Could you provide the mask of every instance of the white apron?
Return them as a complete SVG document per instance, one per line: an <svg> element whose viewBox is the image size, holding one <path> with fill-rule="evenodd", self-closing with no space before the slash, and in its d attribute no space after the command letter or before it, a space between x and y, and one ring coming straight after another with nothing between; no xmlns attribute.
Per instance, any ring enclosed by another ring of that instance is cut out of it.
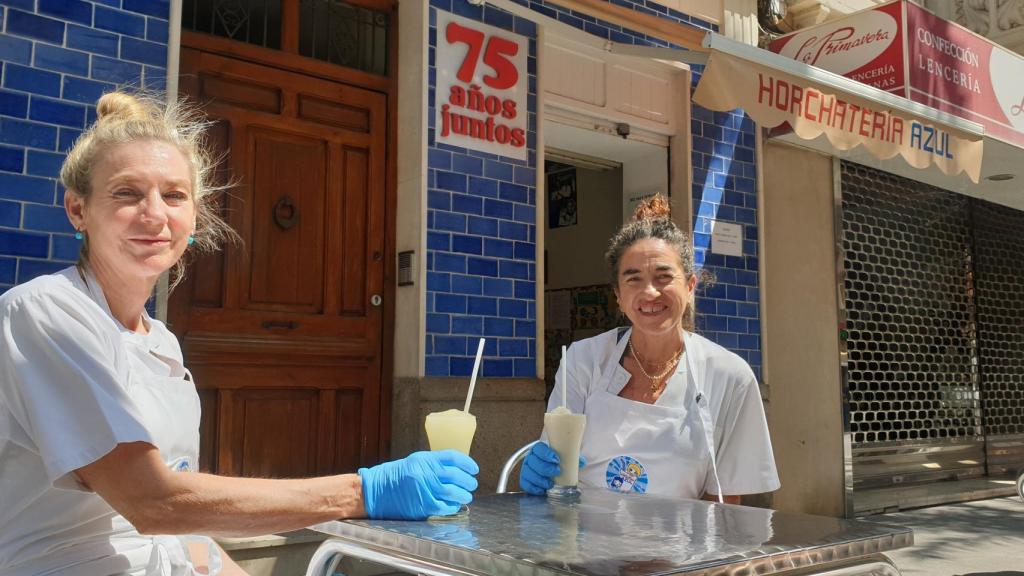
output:
<svg viewBox="0 0 1024 576"><path fill-rule="evenodd" d="M618 363L630 338L628 332L620 335L610 362L611 368L604 371L595 392L586 399L587 425L582 444L582 452L588 461L579 474L583 486L600 487L620 492L647 493L676 498L696 499L702 497L709 470L717 478L712 447L714 426L704 388L703 374L695 371L701 351L689 333L684 333L685 354L662 395L676 399L671 405L649 404L621 398L617 394L630 378L629 372Z"/></svg>
<svg viewBox="0 0 1024 576"><path fill-rule="evenodd" d="M176 359L150 351L153 359L170 367L170 376L160 376L132 356L132 367L128 391L143 417L145 424L168 467L176 472L185 473L198 471L199 428L201 411L200 401L190 372ZM221 558L211 539L204 536L152 536L153 547L143 574L147 576L192 576L196 573L187 553L186 541L198 541L207 546L209 551L208 564L212 576L221 571ZM128 345L147 348L144 337L129 333L124 335Z"/></svg>

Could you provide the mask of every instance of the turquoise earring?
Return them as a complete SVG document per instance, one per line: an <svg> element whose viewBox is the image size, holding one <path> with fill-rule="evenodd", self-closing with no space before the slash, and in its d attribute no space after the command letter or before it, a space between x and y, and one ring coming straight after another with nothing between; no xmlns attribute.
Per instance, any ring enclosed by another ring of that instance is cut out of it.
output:
<svg viewBox="0 0 1024 576"><path fill-rule="evenodd" d="M191 235L188 237L187 244L190 246L194 244L195 240L194 236L192 235Z"/></svg>
<svg viewBox="0 0 1024 576"><path fill-rule="evenodd" d="M83 240L84 237L81 231L76 231L74 235L75 239L78 240Z"/></svg>

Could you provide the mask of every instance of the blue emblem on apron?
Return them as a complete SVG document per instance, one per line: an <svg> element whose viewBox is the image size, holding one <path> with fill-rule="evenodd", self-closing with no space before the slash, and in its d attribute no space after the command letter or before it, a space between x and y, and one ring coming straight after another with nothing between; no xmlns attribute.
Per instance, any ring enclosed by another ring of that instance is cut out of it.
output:
<svg viewBox="0 0 1024 576"><path fill-rule="evenodd" d="M187 457L181 458L171 464L171 468L176 472L187 472L191 471L191 466L189 461Z"/></svg>
<svg viewBox="0 0 1024 576"><path fill-rule="evenodd" d="M612 490L618 492L627 492L646 493L648 480L645 467L637 460L629 456L617 456L610 461L606 470L606 484Z"/></svg>

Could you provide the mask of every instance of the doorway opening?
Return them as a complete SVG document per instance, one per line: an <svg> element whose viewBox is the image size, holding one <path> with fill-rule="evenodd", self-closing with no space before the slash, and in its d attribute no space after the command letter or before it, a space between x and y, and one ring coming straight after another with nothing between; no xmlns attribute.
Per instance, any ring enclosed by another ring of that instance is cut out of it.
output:
<svg viewBox="0 0 1024 576"><path fill-rule="evenodd" d="M660 145L555 122L547 122L545 126L544 170L545 178L544 287L544 361L547 392L551 392L561 356L561 347L594 336L623 324L604 257L610 239L631 216L641 200L658 193L670 195L668 138Z"/></svg>

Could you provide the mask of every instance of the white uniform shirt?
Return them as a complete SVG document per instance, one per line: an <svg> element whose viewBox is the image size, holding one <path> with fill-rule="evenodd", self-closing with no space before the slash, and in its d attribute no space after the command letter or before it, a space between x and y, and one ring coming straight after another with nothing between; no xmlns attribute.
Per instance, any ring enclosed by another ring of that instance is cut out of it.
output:
<svg viewBox="0 0 1024 576"><path fill-rule="evenodd" d="M165 573L157 565L170 566L183 550L175 538L142 536L104 500L78 483L73 471L99 459L120 443L144 441L160 448L164 460L180 469L195 469L198 452L198 395L185 373L178 341L161 322L145 317L150 333L143 335L129 331L113 318L95 279L84 282L74 267L12 288L0 298L0 445L0 576L56 574L87 576L121 573ZM153 414L155 404L171 407L180 414ZM153 546L163 538L169 546Z"/></svg>
<svg viewBox="0 0 1024 576"><path fill-rule="evenodd" d="M724 495L753 494L777 490L780 486L757 380L748 364L736 354L696 334L687 333L685 353L661 397L652 405L617 398L631 376L620 364L630 332L613 330L572 344L568 350L567 405L573 412L589 415L582 449L588 465L581 471L581 483L621 490L626 489L611 482L623 464L641 463L653 482L648 488L646 473L635 491L685 498L699 498L703 493L719 494L715 469ZM560 402L564 361L559 368L547 410L555 409ZM704 410L712 430L716 466L712 465L705 427L698 406Z"/></svg>

